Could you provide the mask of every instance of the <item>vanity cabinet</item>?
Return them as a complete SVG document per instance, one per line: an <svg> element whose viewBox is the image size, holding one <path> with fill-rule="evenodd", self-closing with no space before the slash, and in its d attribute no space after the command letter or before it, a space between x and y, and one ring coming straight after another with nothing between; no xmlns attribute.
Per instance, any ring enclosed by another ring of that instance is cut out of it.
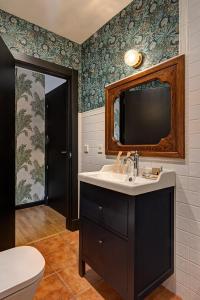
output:
<svg viewBox="0 0 200 300"><path fill-rule="evenodd" d="M80 227L79 272L81 277L85 275L85 262L117 291L124 300L144 299L152 290L158 286L172 274L174 270L174 187L167 188L135 196L131 196L83 182L80 182Z"/></svg>

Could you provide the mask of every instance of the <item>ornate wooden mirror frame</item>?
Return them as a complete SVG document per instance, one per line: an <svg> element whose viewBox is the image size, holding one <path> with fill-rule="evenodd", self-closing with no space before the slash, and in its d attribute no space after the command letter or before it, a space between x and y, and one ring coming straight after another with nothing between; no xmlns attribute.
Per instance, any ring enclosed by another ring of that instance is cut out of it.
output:
<svg viewBox="0 0 200 300"><path fill-rule="evenodd" d="M105 151L107 155L116 155L120 151L124 152L137 150L141 156L155 156L159 157L184 158L185 156L185 55L180 55L165 62L121 80L112 84L108 85L105 89L106 104L105 107ZM114 138L114 103L121 93L126 90L151 81L153 80L158 80L169 84L171 88L171 130L168 136L161 139L159 143L154 145L124 145L122 144Z"/></svg>

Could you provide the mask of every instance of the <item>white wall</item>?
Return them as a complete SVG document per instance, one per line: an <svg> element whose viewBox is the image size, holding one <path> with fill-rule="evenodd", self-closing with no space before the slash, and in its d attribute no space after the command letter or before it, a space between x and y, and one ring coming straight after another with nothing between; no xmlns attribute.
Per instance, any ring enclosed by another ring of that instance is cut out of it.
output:
<svg viewBox="0 0 200 300"><path fill-rule="evenodd" d="M104 139L105 131L105 107L96 109L80 114L82 115L81 131L82 143L81 167L82 171L92 171L100 169L104 164L114 163L113 161L106 158L104 154L105 143ZM98 146L103 144L103 154L98 154ZM89 145L89 153L84 153L84 145Z"/></svg>
<svg viewBox="0 0 200 300"><path fill-rule="evenodd" d="M180 53L186 53L186 157L185 161L165 159L141 159L141 165L159 166L161 165L166 168L175 170L177 175L176 204L176 262L175 275L167 281L165 285L170 289L175 292L185 300L200 300L200 0L180 0ZM89 112L82 113L80 118L81 126L81 166L81 171L91 171L100 169L102 165L111 163L114 161L106 159L105 154L98 154L98 144L104 144L105 124L105 112L103 107ZM83 144L88 144L90 148L88 154L83 153Z"/></svg>

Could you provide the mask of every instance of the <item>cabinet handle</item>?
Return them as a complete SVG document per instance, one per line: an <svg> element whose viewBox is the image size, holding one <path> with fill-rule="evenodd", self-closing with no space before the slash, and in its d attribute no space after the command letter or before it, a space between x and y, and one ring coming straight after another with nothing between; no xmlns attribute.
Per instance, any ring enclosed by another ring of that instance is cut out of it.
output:
<svg viewBox="0 0 200 300"><path fill-rule="evenodd" d="M100 240L98 241L99 245L102 245L104 243L102 242L104 241Z"/></svg>
<svg viewBox="0 0 200 300"><path fill-rule="evenodd" d="M67 151L61 151L61 154L67 154Z"/></svg>
<svg viewBox="0 0 200 300"><path fill-rule="evenodd" d="M103 210L103 207L101 206L98 207L100 212L101 211Z"/></svg>

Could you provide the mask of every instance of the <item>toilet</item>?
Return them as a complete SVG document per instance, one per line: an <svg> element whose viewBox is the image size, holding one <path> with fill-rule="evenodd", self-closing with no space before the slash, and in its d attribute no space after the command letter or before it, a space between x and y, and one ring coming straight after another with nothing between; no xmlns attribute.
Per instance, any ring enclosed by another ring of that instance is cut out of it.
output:
<svg viewBox="0 0 200 300"><path fill-rule="evenodd" d="M39 283L42 278L44 273L45 261L41 254L36 248L28 246L21 246L4 251L0 252L0 299L13 300L29 300L33 299L35 293Z"/></svg>

